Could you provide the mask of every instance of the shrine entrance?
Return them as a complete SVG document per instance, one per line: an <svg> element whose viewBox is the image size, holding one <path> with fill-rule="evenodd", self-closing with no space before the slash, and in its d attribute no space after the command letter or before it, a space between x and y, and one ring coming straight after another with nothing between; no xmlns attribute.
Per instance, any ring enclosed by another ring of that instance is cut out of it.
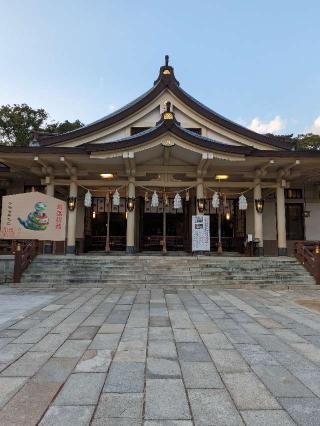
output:
<svg viewBox="0 0 320 426"><path fill-rule="evenodd" d="M125 251L126 247L126 228L127 224L125 208L125 199L120 199L120 206L113 206L111 200L109 200L104 197L93 197L91 209L86 209L85 216L85 252L96 251ZM108 225L109 227L109 236L108 233Z"/></svg>
<svg viewBox="0 0 320 426"><path fill-rule="evenodd" d="M142 251L190 251L189 230L189 220L188 211L189 213L188 203L184 202L181 209L173 209L173 199L168 199L168 205L163 208L162 201L159 201L159 206L155 208L150 207L152 203L144 201L144 208L142 209L141 222L141 233L140 246Z"/></svg>

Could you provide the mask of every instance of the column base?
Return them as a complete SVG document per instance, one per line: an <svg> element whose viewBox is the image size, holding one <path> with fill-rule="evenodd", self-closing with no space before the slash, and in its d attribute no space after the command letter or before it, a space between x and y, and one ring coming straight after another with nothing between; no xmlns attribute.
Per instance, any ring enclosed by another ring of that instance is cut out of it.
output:
<svg viewBox="0 0 320 426"><path fill-rule="evenodd" d="M136 252L136 247L134 246L126 246L126 253L129 254L135 254Z"/></svg>
<svg viewBox="0 0 320 426"><path fill-rule="evenodd" d="M72 246L67 246L66 253L69 254L75 254L76 252L76 246L74 245Z"/></svg>
<svg viewBox="0 0 320 426"><path fill-rule="evenodd" d="M264 248L262 247L257 247L256 250L256 256L264 256Z"/></svg>
<svg viewBox="0 0 320 426"><path fill-rule="evenodd" d="M287 248L278 248L278 256L287 256Z"/></svg>

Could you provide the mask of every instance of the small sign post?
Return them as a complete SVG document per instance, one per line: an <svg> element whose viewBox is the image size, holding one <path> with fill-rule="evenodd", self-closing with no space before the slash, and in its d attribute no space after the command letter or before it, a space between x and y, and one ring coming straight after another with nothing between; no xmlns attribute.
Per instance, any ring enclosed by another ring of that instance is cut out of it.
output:
<svg viewBox="0 0 320 426"><path fill-rule="evenodd" d="M210 251L210 215L192 215L192 252L199 252Z"/></svg>

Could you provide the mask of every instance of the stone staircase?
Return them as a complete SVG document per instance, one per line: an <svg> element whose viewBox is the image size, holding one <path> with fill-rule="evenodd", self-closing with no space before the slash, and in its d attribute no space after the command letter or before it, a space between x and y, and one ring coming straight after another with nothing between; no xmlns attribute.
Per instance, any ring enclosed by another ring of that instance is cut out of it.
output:
<svg viewBox="0 0 320 426"><path fill-rule="evenodd" d="M21 287L103 287L107 286L118 287L156 287L169 288L173 287L190 288L194 287L227 288L270 288L274 289L309 288L319 288L310 274L299 264L295 258L285 257L228 257L190 256L148 256L144 255L128 256L57 256L43 255L36 258L22 276Z"/></svg>

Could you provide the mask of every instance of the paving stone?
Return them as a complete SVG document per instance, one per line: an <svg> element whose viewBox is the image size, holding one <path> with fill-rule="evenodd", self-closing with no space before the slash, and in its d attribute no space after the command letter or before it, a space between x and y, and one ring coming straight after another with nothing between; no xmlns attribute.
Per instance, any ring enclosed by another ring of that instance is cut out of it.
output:
<svg viewBox="0 0 320 426"><path fill-rule="evenodd" d="M174 333L175 341L178 342L200 342L201 340L197 332L193 329L174 329Z"/></svg>
<svg viewBox="0 0 320 426"><path fill-rule="evenodd" d="M193 425L192 421L184 420L163 420L157 421L149 420L144 422L144 426L191 426Z"/></svg>
<svg viewBox="0 0 320 426"><path fill-rule="evenodd" d="M7 329L3 329L5 330L0 330L0 338L14 338L18 337L25 332L25 330Z"/></svg>
<svg viewBox="0 0 320 426"><path fill-rule="evenodd" d="M0 426L17 426L36 425L59 389L61 385L57 383L37 383L33 381L29 381L16 393L0 412Z"/></svg>
<svg viewBox="0 0 320 426"><path fill-rule="evenodd" d="M6 369L1 373L1 376L24 377L29 377L33 376L50 357L51 355L50 353L42 352L27 352L20 358L12 364Z"/></svg>
<svg viewBox="0 0 320 426"><path fill-rule="evenodd" d="M0 377L0 409L4 406L19 389L23 386L27 379L22 377Z"/></svg>
<svg viewBox="0 0 320 426"><path fill-rule="evenodd" d="M50 304L46 306L41 309L43 311L47 312L51 312L56 311L62 308L65 305L57 304Z"/></svg>
<svg viewBox="0 0 320 426"><path fill-rule="evenodd" d="M125 324L103 324L99 329L98 333L113 334L120 334L122 333L125 326Z"/></svg>
<svg viewBox="0 0 320 426"><path fill-rule="evenodd" d="M139 341L127 341L123 342L120 342L116 353L114 359L115 361L128 362L145 362L146 358L146 343Z"/></svg>
<svg viewBox="0 0 320 426"><path fill-rule="evenodd" d="M245 422L246 426L292 426L296 425L284 410L250 410L248 411L241 411L241 414Z"/></svg>
<svg viewBox="0 0 320 426"><path fill-rule="evenodd" d="M182 361L191 361L208 362L212 361L207 350L203 344L201 343L177 343L177 347L179 359Z"/></svg>
<svg viewBox="0 0 320 426"><path fill-rule="evenodd" d="M75 372L86 372L90 373L107 372L111 363L113 351L107 350L87 350L82 357L76 366Z"/></svg>
<svg viewBox="0 0 320 426"><path fill-rule="evenodd" d="M317 398L280 398L279 401L284 408L298 425L315 426L319 426L320 410L320 400Z"/></svg>
<svg viewBox="0 0 320 426"><path fill-rule="evenodd" d="M320 363L320 348L317 347L311 343L291 343L291 347L298 352L303 354L306 358L316 363Z"/></svg>
<svg viewBox="0 0 320 426"><path fill-rule="evenodd" d="M144 363L126 362L119 362L113 361L110 368L105 385L103 391L105 392L118 393L122 393L143 392L144 384L144 373L145 365Z"/></svg>
<svg viewBox="0 0 320 426"><path fill-rule="evenodd" d="M30 349L30 351L42 352L46 352L55 353L59 347L63 344L68 337L68 334L48 334L40 340L37 344L33 345Z"/></svg>
<svg viewBox="0 0 320 426"><path fill-rule="evenodd" d="M105 379L105 373L75 373L70 376L59 393L57 397L54 402L54 405L85 405L96 404L99 398L100 393Z"/></svg>
<svg viewBox="0 0 320 426"><path fill-rule="evenodd" d="M154 340L173 340L173 335L171 327L150 327L149 330L149 341Z"/></svg>
<svg viewBox="0 0 320 426"><path fill-rule="evenodd" d="M117 418L110 418L109 417L107 425L104 419L96 419L92 421L91 426L142 426L142 420L135 419Z"/></svg>
<svg viewBox="0 0 320 426"><path fill-rule="evenodd" d="M149 323L151 327L168 327L170 326L170 322L169 318L162 317L156 316L150 316Z"/></svg>
<svg viewBox="0 0 320 426"><path fill-rule="evenodd" d="M71 358L78 357L82 356L83 353L91 342L90 340L66 340L60 348L55 352L54 356L57 357L69 357Z"/></svg>
<svg viewBox="0 0 320 426"><path fill-rule="evenodd" d="M173 342L169 341L149 341L148 348L148 356L151 357L158 358L175 359L177 358L177 354L175 345Z"/></svg>
<svg viewBox="0 0 320 426"><path fill-rule="evenodd" d="M213 361L215 366L220 373L232 373L249 371L249 367L248 365L241 356L236 350L217 350L209 349L209 353Z"/></svg>
<svg viewBox="0 0 320 426"><path fill-rule="evenodd" d="M92 416L94 411L94 406L85 406L76 405L72 406L51 406L41 421L39 425L42 426L60 426L61 424L71 426L85 426L89 425Z"/></svg>
<svg viewBox="0 0 320 426"><path fill-rule="evenodd" d="M244 424L227 391L219 389L192 389L188 391L192 411L195 423L198 426L210 426L214 424L221 426L243 426Z"/></svg>
<svg viewBox="0 0 320 426"><path fill-rule="evenodd" d="M142 418L143 394L141 393L124 393L120 394L116 393L103 393L99 401L95 415L94 419L104 419L107 425L109 418L122 418L138 419Z"/></svg>
<svg viewBox="0 0 320 426"><path fill-rule="evenodd" d="M0 349L7 345L8 344L14 339L12 338L0 338Z"/></svg>
<svg viewBox="0 0 320 426"><path fill-rule="evenodd" d="M254 373L248 372L243 373L223 374L222 376L223 380L235 403L238 408L242 410L267 409L279 409L280 407L276 400L257 377Z"/></svg>
<svg viewBox="0 0 320 426"><path fill-rule="evenodd" d="M124 324L126 323L129 316L130 311L129 310L125 311L116 311L114 310L109 316L106 320L105 323L110 324Z"/></svg>
<svg viewBox="0 0 320 426"><path fill-rule="evenodd" d="M79 358L58 358L52 357L44 364L34 377L32 381L39 383L56 383L62 385L70 374L74 368Z"/></svg>
<svg viewBox="0 0 320 426"><path fill-rule="evenodd" d="M313 396L311 392L305 386L283 367L273 366L253 365L252 368L258 376L271 392L274 396L279 397L311 397Z"/></svg>
<svg viewBox="0 0 320 426"><path fill-rule="evenodd" d="M97 327L91 326L93 327L85 326L81 326L74 331L69 338L70 339L74 339L78 340L83 339L88 340L93 339L99 329L99 327Z"/></svg>
<svg viewBox="0 0 320 426"><path fill-rule="evenodd" d="M33 344L11 344L11 343L0 349L0 362L3 363L7 363L15 361L17 359L26 352L28 351L32 345Z"/></svg>
<svg viewBox="0 0 320 426"><path fill-rule="evenodd" d="M320 370L318 369L302 368L296 367L291 370L292 374L296 377L307 387L317 396L320 397Z"/></svg>
<svg viewBox="0 0 320 426"><path fill-rule="evenodd" d="M274 358L274 351L272 354L268 353L265 349L258 345L246 344L235 344L236 349L237 349L245 360L249 365L257 365L276 366L280 365L278 361Z"/></svg>
<svg viewBox="0 0 320 426"><path fill-rule="evenodd" d="M194 323L196 330L197 328L198 333L210 334L218 332L218 327L212 322L196 322Z"/></svg>
<svg viewBox="0 0 320 426"><path fill-rule="evenodd" d="M185 391L182 380L178 379L147 379L146 386L145 419L190 419L191 417Z"/></svg>
<svg viewBox="0 0 320 426"><path fill-rule="evenodd" d="M158 358L148 358L147 360L146 377L149 379L154 379L177 378L181 378L181 374L179 365L177 361L168 359Z"/></svg>
<svg viewBox="0 0 320 426"><path fill-rule="evenodd" d="M231 343L223 333L215 333L213 334L201 334L201 337L204 343L208 349L233 349L233 345Z"/></svg>
<svg viewBox="0 0 320 426"><path fill-rule="evenodd" d="M223 388L223 384L217 371L211 362L181 362L181 367L184 381L186 388Z"/></svg>
<svg viewBox="0 0 320 426"><path fill-rule="evenodd" d="M50 330L50 328L32 328L26 331L16 339L14 341L15 345L17 343L36 343L40 340L46 335L47 335Z"/></svg>
<svg viewBox="0 0 320 426"><path fill-rule="evenodd" d="M120 337L120 335L116 334L97 334L93 340L89 347L89 349L99 349L116 350Z"/></svg>

